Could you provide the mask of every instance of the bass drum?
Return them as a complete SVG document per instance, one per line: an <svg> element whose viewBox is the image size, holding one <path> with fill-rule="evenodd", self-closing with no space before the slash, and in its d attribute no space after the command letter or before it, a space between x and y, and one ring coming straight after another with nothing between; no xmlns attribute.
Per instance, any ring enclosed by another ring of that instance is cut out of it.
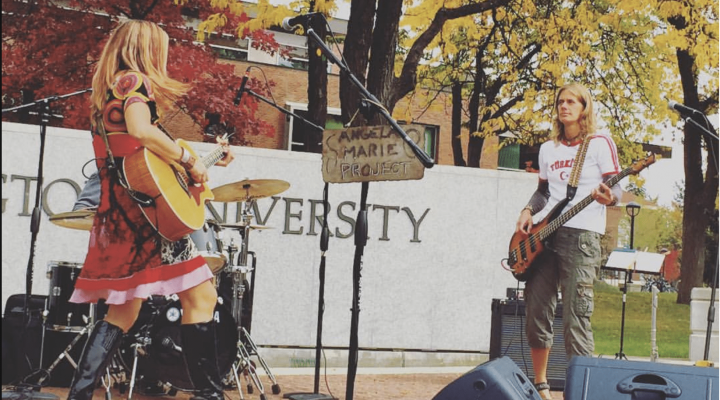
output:
<svg viewBox="0 0 720 400"><path fill-rule="evenodd" d="M136 381L168 384L181 391L192 391L193 387L188 375L182 352L182 344L180 329L182 307L176 296L170 297L154 296L143 304L137 321L124 338L120 348L120 358L129 378L132 372L134 357L134 349L138 346ZM237 355L238 334L237 327L230 311L225 305L218 304L215 309L218 361L221 376L225 376L230 372Z"/></svg>

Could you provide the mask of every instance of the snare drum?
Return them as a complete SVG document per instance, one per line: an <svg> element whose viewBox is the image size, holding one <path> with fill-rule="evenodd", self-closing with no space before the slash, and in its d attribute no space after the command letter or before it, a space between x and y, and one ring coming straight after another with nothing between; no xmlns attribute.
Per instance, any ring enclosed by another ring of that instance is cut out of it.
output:
<svg viewBox="0 0 720 400"><path fill-rule="evenodd" d="M215 221L207 220L202 228L190 234L190 237L197 247L199 252L205 259L212 272L216 274L222 270L227 263L227 258L222 249L223 244L219 237L220 227Z"/></svg>
<svg viewBox="0 0 720 400"><path fill-rule="evenodd" d="M48 261L47 276L50 282L48 299L46 308L48 329L62 331L79 331L90 322L91 311L89 304L82 304L70 303L69 300L73 292L75 283L83 265L79 263L60 261Z"/></svg>

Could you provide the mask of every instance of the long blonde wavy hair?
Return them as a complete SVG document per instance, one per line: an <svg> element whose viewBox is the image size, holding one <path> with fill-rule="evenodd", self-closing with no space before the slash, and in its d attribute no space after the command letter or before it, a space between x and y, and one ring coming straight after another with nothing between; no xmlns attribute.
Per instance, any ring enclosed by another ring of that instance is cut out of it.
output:
<svg viewBox="0 0 720 400"><path fill-rule="evenodd" d="M147 76L150 80L157 104L160 108L166 110L170 109L174 101L189 90L189 86L168 76L167 69L167 63L169 43L169 35L156 24L148 21L136 20L127 20L119 24L113 31L100 56L92 82L91 109L91 123L94 127L101 119L104 106L107 99L107 92L112 87L119 72L127 70L137 71Z"/></svg>
<svg viewBox="0 0 720 400"><path fill-rule="evenodd" d="M580 133L577 139L584 139L587 135L591 135L595 133L597 129L596 118L594 110L593 101L592 97L588 89L583 85L576 83L573 83L562 86L559 90L555 98L554 108L555 116L553 120L553 129L550 138L556 143L565 138L564 125L559 119L559 114L557 109L558 105L558 99L563 92L567 91L578 99L584 107L579 120L580 129Z"/></svg>

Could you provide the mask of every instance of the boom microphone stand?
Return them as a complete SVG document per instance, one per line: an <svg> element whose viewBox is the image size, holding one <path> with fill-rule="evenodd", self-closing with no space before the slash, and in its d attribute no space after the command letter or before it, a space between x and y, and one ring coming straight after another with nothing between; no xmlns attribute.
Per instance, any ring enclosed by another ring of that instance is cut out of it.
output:
<svg viewBox="0 0 720 400"><path fill-rule="evenodd" d="M314 391L312 394L304 393L287 393L282 397L294 400L333 400L333 397L319 393L320 368L322 347L322 334L324 307L324 297L326 254L328 249L329 235L329 229L327 223L328 212L329 208L328 197L328 183L325 184L323 195L323 205L324 209L323 226L320 243L321 259L319 270L319 288L318 301L317 324L315 364L314 379ZM310 127L322 132L323 128L296 114L279 106L273 102L249 89L240 89L245 92L270 105L285 114L292 116Z"/></svg>
<svg viewBox="0 0 720 400"><path fill-rule="evenodd" d="M351 314L351 321L347 379L345 400L353 400L354 384L358 361L358 349L359 302L361 267L364 250L367 240L367 198L369 182L362 182L360 208L356 219L355 244L355 251L353 269L353 296ZM373 105L395 130L398 134L409 146L415 155L427 169L434 165L434 161L414 142L392 117L384 107L380 106L380 101L366 89L350 70L348 66L336 56L312 28L308 26L306 30L307 37L313 40L327 58L341 69L368 102Z"/></svg>
<svg viewBox="0 0 720 400"><path fill-rule="evenodd" d="M83 90L59 96L52 96L19 106L6 109L2 109L2 113L9 112L31 107L36 107L41 120L40 139L40 145L35 202L32 214L30 230L31 234L30 250L26 272L26 287L23 323L24 330L30 322L30 298L32 290L34 259L35 249L40 225L41 213L40 208L43 180L43 173L45 146L47 126L50 116L49 104L51 102L86 93L93 89L89 88ZM5 394L10 392L3 392L2 399L8 399L21 398L25 399L30 398L57 399L57 396L50 394L46 394L42 396L35 396L31 393L28 397L27 389L18 388L20 393ZM40 390L37 386L34 390ZM42 353L40 358L42 361ZM41 364L38 368L42 368Z"/></svg>
<svg viewBox="0 0 720 400"><path fill-rule="evenodd" d="M720 249L718 249L716 256L716 263L711 286L711 295L707 318L707 327L704 351L704 356L703 360L696 362L695 366L713 366L713 364L709 359L709 353L712 334L712 328L715 317L715 303L718 281L718 271L720 268ZM719 139L717 134L713 133L710 129L710 124L705 114L697 111L690 116L684 118L684 122L691 125L703 134L715 141L715 146L707 140L709 156L713 158L714 164L717 172L720 168L717 156L713 148L718 149L717 144ZM706 126L699 124L693 117L696 113L703 115L703 121Z"/></svg>

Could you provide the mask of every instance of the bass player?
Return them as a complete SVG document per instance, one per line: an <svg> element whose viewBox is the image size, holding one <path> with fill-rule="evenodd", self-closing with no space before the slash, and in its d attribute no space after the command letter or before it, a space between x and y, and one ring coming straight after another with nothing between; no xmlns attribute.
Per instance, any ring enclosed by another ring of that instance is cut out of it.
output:
<svg viewBox="0 0 720 400"><path fill-rule="evenodd" d="M606 219L606 206L615 205L622 192L618 185L611 189L603 183L620 172L616 146L609 134L596 132L596 118L590 93L586 87L575 83L560 87L554 103L555 115L551 140L541 145L539 153L539 183L527 206L522 210L515 231L528 236L533 225L533 217L539 219L567 196L569 178L579 149L586 138L588 142L577 185L577 191L565 209L571 208L578 200L591 194L595 201L557 230L548 245L548 249L537 262L526 283L525 290L527 323L526 333L531 351L536 388L543 399L552 399L547 382L547 364L553 341L553 323L559 287L562 293L563 309L563 326L567 359L577 355L593 356L594 344L590 320L593 309L593 284L601 259L600 238L605 233Z"/></svg>

